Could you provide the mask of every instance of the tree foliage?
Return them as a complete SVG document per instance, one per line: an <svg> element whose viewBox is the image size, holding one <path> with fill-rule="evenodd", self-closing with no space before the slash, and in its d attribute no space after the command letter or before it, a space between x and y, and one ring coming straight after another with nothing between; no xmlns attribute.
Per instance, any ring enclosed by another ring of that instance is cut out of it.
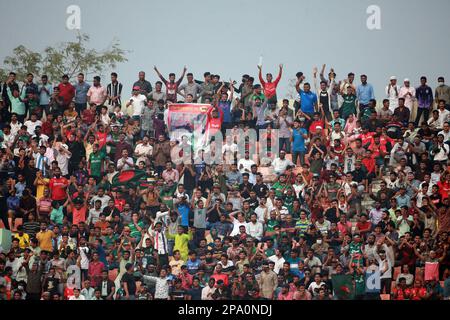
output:
<svg viewBox="0 0 450 320"><path fill-rule="evenodd" d="M90 37L86 34L78 34L75 41L71 42L65 42L45 48L42 53L36 52L29 49L22 45L14 49L12 55L5 58L3 62L3 68L0 68L0 81L4 81L7 73L13 70L17 75L17 79L22 82L28 72L37 75L47 74L50 82L58 82L63 74L67 74L70 79L74 79L78 73L83 72L86 76L93 75L102 75L106 68L114 68L120 63L127 61L126 54L128 52L120 48L120 44L118 39L114 39L108 49L100 51L89 48L89 43Z"/></svg>

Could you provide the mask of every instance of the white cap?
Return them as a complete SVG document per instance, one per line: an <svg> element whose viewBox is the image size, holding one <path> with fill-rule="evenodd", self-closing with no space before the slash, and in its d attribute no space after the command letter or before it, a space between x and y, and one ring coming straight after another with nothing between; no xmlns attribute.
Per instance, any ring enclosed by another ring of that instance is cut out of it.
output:
<svg viewBox="0 0 450 320"><path fill-rule="evenodd" d="M407 77L406 79L405 77L404 82L410 82L410 81Z"/></svg>
<svg viewBox="0 0 450 320"><path fill-rule="evenodd" d="M397 77L396 76L392 76L391 75L390 80L397 80Z"/></svg>

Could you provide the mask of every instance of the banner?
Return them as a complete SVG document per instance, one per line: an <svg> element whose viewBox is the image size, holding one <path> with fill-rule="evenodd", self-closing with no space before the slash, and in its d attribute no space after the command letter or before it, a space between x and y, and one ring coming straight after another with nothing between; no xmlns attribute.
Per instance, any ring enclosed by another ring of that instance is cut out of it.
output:
<svg viewBox="0 0 450 320"><path fill-rule="evenodd" d="M181 142L183 136L186 136L191 145L193 150L197 150L198 148L206 146L206 134L205 130L207 126L208 118L208 111L212 106L208 104L169 104L168 109L168 125L167 123L170 138Z"/></svg>

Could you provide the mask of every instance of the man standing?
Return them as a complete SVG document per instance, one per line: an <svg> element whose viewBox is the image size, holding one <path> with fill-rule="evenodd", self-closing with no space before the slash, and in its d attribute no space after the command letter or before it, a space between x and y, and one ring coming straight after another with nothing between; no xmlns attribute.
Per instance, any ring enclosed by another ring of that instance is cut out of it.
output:
<svg viewBox="0 0 450 320"><path fill-rule="evenodd" d="M86 109L87 99L87 94L90 88L90 86L84 79L84 74L79 72L78 77L78 82L74 85L75 89L75 108L77 112L81 115L82 111Z"/></svg>
<svg viewBox="0 0 450 320"><path fill-rule="evenodd" d="M38 87L39 103L40 107L43 113L45 111L46 117L49 113L49 107L50 99L53 93L53 89L52 85L48 83L48 79L47 75L42 75L41 80L42 84Z"/></svg>
<svg viewBox="0 0 450 320"><path fill-rule="evenodd" d="M439 77L438 80L438 86L435 90L435 101L437 105L441 99L445 101L446 109L450 111L450 87L445 84L445 80L444 77Z"/></svg>
<svg viewBox="0 0 450 320"><path fill-rule="evenodd" d="M263 88L264 94L269 105L275 105L277 104L277 100L276 89L282 75L283 66L281 63L279 66L279 73L276 79L272 83L273 77L271 73L267 73L266 78L267 82L266 80L265 82L262 76L262 66L258 64L259 74L259 78L261 85Z"/></svg>
<svg viewBox="0 0 450 320"><path fill-rule="evenodd" d="M214 94L214 86L211 81L211 75L209 72L205 72L204 75L204 81L201 85L201 91L199 95L201 98L201 103L205 103L207 100L211 101Z"/></svg>
<svg viewBox="0 0 450 320"><path fill-rule="evenodd" d="M139 87L140 89L140 94L142 94L146 96L153 90L152 87L151 83L145 79L145 73L144 71L140 71L138 76L139 78L140 79L133 84L133 88L135 87Z"/></svg>
<svg viewBox="0 0 450 320"><path fill-rule="evenodd" d="M260 273L259 278L259 284L261 292L261 297L267 300L272 300L274 292L278 286L278 278L276 273L272 270L270 270L268 262L263 262L263 271Z"/></svg>
<svg viewBox="0 0 450 320"><path fill-rule="evenodd" d="M59 95L63 100L63 110L65 110L73 99L75 95L75 87L71 84L69 82L69 76L65 74L65 75L62 76L62 82L58 85L59 91Z"/></svg>
<svg viewBox="0 0 450 320"><path fill-rule="evenodd" d="M433 92L431 88L427 84L427 78L423 75L420 80L421 84L416 90L416 94L418 102L418 106L417 115L415 122L415 126L418 126L419 122L423 113L424 116L424 121L427 121L429 117L429 113L432 108L433 102Z"/></svg>
<svg viewBox="0 0 450 320"><path fill-rule="evenodd" d="M61 174L61 170L58 166L54 171L54 177L50 179L49 184L49 188L51 192L51 196L52 200L57 201L62 205L64 204L67 198L67 192L66 190L69 185L69 181L64 177Z"/></svg>
<svg viewBox="0 0 450 320"><path fill-rule="evenodd" d="M317 107L317 101L318 103L317 95L311 91L311 87L309 83L305 83L303 86L303 90L300 89L300 85L305 78L303 75L302 76L298 78L296 85L296 89L299 94L301 106L300 107L301 112L306 115L310 118L313 118L314 112L316 111Z"/></svg>
<svg viewBox="0 0 450 320"><path fill-rule="evenodd" d="M99 114L101 110L101 108L104 104L107 98L107 95L106 88L101 85L101 79L99 76L95 76L93 82L93 86L88 89L87 95L88 103L91 104L95 104L96 106L96 110L97 114Z"/></svg>
<svg viewBox="0 0 450 320"><path fill-rule="evenodd" d="M4 103L6 107L11 107L11 102L8 95L8 92L7 88L9 87L11 92L15 92L13 91L15 90L19 91L19 86L16 81L16 75L14 72L10 72L8 76L8 78L3 85L2 96Z"/></svg>
<svg viewBox="0 0 450 320"><path fill-rule="evenodd" d="M367 76L365 75L361 75L361 84L357 88L356 94L359 102L359 107L361 115L367 107L368 108L370 100L375 99L374 90L372 85L368 83L367 82Z"/></svg>
<svg viewBox="0 0 450 320"><path fill-rule="evenodd" d="M404 80L404 86L400 88L399 97L400 98L404 98L405 100L405 105L411 112L416 95L416 92L415 88L410 86L410 81L407 77Z"/></svg>
<svg viewBox="0 0 450 320"><path fill-rule="evenodd" d="M400 89L398 85L397 84L397 79L394 75L390 78L390 82L388 85L385 90L387 98L389 99L389 109L393 112L398 106L398 102Z"/></svg>
<svg viewBox="0 0 450 320"><path fill-rule="evenodd" d="M186 102L186 99L189 94L192 95L193 102L197 102L199 95L201 91L201 87L200 84L196 83L194 80L193 74L188 72L187 76L187 80L188 80L187 84L185 84L181 85L178 89L178 94L180 94L184 99Z"/></svg>
<svg viewBox="0 0 450 320"><path fill-rule="evenodd" d="M132 116L135 121L137 120L140 124L142 114L146 104L146 96L140 93L142 90L140 87L136 86L134 87L133 88L133 94L129 101L127 102L126 106L127 108L131 106L132 106Z"/></svg>
<svg viewBox="0 0 450 320"><path fill-rule="evenodd" d="M113 107L113 109L117 106L121 106L121 96L123 85L117 81L118 76L117 73L113 72L112 74L111 72L111 83L107 85L108 104Z"/></svg>
<svg viewBox="0 0 450 320"><path fill-rule="evenodd" d="M175 74L170 72L169 76L169 80L166 80L159 71L155 65L154 69L160 78L163 83L165 84L166 88L167 101L174 103L178 102L177 101L177 94L178 88L180 85L182 81L187 70L186 65L184 68L181 76L176 82L175 79Z"/></svg>

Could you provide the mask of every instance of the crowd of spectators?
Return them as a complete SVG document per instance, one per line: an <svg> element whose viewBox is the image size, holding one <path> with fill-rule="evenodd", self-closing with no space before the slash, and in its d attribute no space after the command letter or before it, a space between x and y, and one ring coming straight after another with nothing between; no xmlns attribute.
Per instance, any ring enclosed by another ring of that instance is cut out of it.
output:
<svg viewBox="0 0 450 320"><path fill-rule="evenodd" d="M338 80L335 71L315 68L309 81L302 72L297 73L297 99L279 99L276 89L284 71L281 64L276 78L269 73L263 76L261 65L256 78L245 74L240 84L206 71L200 81L185 69L179 77L172 73L166 79L157 68L153 84L142 71L134 84L122 85L114 72L108 84L96 75L90 85L80 73L74 82L65 74L59 84L51 84L44 74L37 82L33 74L19 80L12 71L1 87L0 122L0 211L2 234L12 231L11 248L0 248L0 300L159 300L319 300L338 299L332 280L333 275L351 275L355 299L433 300L448 299L450 295L449 208L450 172L450 89L441 76L434 90L423 76L415 87L408 78L399 86L396 76L389 79L385 88L374 89L364 74L358 82L352 72ZM223 138L222 163L208 163L204 158L217 150L195 148L186 137L173 138L168 129L168 104L197 103L209 105L207 130L221 131ZM380 291L375 294L366 292L365 274L372 270L380 273ZM189 156L180 147L186 143L194 148ZM260 158L255 150L268 149L267 158ZM256 129L256 141L249 133ZM246 150L239 150L243 140Z"/></svg>

